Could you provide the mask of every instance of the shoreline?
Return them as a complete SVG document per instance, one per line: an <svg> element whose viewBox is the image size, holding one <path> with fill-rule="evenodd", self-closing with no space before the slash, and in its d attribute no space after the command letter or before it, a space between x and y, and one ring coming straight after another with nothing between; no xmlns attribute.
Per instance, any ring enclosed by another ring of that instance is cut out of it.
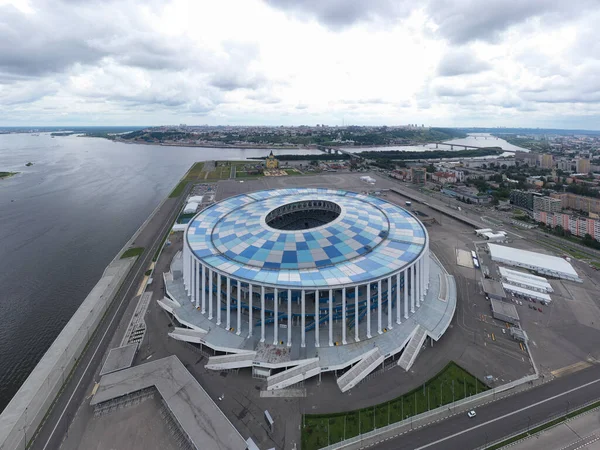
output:
<svg viewBox="0 0 600 450"><path fill-rule="evenodd" d="M17 175L21 173L22 172L0 172L0 180L3 180L8 179Z"/></svg>

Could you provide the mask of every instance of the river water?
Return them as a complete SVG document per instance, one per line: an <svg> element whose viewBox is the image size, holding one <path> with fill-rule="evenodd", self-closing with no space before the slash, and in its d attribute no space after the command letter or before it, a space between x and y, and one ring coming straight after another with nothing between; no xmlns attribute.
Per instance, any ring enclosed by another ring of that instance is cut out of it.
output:
<svg viewBox="0 0 600 450"><path fill-rule="evenodd" d="M529 150L514 145L501 138L497 138L488 133L471 133L465 138L455 139L446 141L448 144L438 144L437 148L435 144L428 144L424 146L393 146L369 148L351 147L344 148L348 151L355 153L363 151L388 151L393 150L418 152L429 150L451 150L450 144L455 144L479 147L499 147L505 150L500 156L513 156L515 151L520 151L529 152ZM463 148L455 147L454 150L463 150ZM495 158L495 155L489 158Z"/></svg>
<svg viewBox="0 0 600 450"><path fill-rule="evenodd" d="M16 176L0 181L0 411L4 408L102 274L103 270L148 216L177 183L193 162L205 160L242 160L249 157L266 155L269 150L172 147L115 143L108 140L73 136L52 138L48 133L37 136L25 134L0 135L0 171L22 172ZM274 154L290 153L321 154L316 150L274 150ZM34 162L33 166L25 167L28 161Z"/></svg>

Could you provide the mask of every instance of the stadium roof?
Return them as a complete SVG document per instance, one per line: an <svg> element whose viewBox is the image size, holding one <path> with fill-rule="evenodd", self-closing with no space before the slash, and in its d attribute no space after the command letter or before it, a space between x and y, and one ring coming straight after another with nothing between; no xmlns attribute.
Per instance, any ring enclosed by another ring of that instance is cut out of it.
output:
<svg viewBox="0 0 600 450"><path fill-rule="evenodd" d="M564 275L568 278L579 279L578 275L570 263L563 259L558 257L520 249L494 244L488 244L492 259L498 261L504 261L508 263L513 263L520 266L534 268L543 273L552 273L558 276Z"/></svg>
<svg viewBox="0 0 600 450"><path fill-rule="evenodd" d="M403 208L375 197L339 190L302 188L260 191L232 197L208 207L191 220L187 233L187 240L193 253L205 264L226 275L255 283L276 286L325 288L356 284L390 276L415 260L427 244L427 232L421 223ZM340 209L339 217L324 225L304 230L278 230L266 224L266 217L268 213L281 206L299 202L320 200L335 203Z"/></svg>

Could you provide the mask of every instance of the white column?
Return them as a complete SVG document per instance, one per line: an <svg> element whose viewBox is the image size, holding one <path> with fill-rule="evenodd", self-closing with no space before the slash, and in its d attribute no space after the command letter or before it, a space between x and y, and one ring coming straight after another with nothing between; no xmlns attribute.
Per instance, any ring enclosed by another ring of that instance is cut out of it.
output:
<svg viewBox="0 0 600 450"><path fill-rule="evenodd" d="M425 297L428 289L428 274L427 276L428 268L428 250L427 250L424 255L422 265L423 263L423 283L422 281L423 289L423 296L422 301L425 301Z"/></svg>
<svg viewBox="0 0 600 450"><path fill-rule="evenodd" d="M320 311L319 290L316 290L315 293L315 347L319 347L320 346L319 337L319 329Z"/></svg>
<svg viewBox="0 0 600 450"><path fill-rule="evenodd" d="M359 287L355 285L355 325L354 323L355 331L355 341L359 342L359 291Z"/></svg>
<svg viewBox="0 0 600 450"><path fill-rule="evenodd" d="M346 290L345 286L342 290L342 345L346 345L346 294Z"/></svg>
<svg viewBox="0 0 600 450"><path fill-rule="evenodd" d="M276 287L274 290L274 342L273 340L274 345L278 345L278 290Z"/></svg>
<svg viewBox="0 0 600 450"><path fill-rule="evenodd" d="M403 273L404 275L404 315L405 319L408 319L408 271L406 268Z"/></svg>
<svg viewBox="0 0 600 450"><path fill-rule="evenodd" d="M431 250L427 249L426 258L425 264L426 264L425 276L425 280L426 292L427 292L429 284L429 280L430 260L430 251Z"/></svg>
<svg viewBox="0 0 600 450"><path fill-rule="evenodd" d="M333 292L330 288L329 293L329 318L328 322L329 328L329 346L333 346Z"/></svg>
<svg viewBox="0 0 600 450"><path fill-rule="evenodd" d="M393 295L392 286L392 278L388 277L387 283L388 291L388 315L387 313L388 319L388 324L387 328L392 330L392 299Z"/></svg>
<svg viewBox="0 0 600 450"><path fill-rule="evenodd" d="M414 264L413 266L410 267L411 290L411 313L415 313L415 272L416 268Z"/></svg>
<svg viewBox="0 0 600 450"><path fill-rule="evenodd" d="M202 311L201 309L202 314L206 314L206 292L207 284L206 273L206 269L204 265L202 265L202 287L201 285L202 291Z"/></svg>
<svg viewBox="0 0 600 450"><path fill-rule="evenodd" d="M396 322L397 324L401 324L401 297L400 293L401 285L400 279L401 281L401 273L397 273L396 286Z"/></svg>
<svg viewBox="0 0 600 450"><path fill-rule="evenodd" d="M216 303L216 308L217 320L216 324L219 325L221 324L221 289L222 279L220 274L217 274L217 278Z"/></svg>
<svg viewBox="0 0 600 450"><path fill-rule="evenodd" d="M372 336L371 335L371 322L370 303L371 299L370 290L370 283L367 283L367 297L366 301L367 311L366 318L367 316L367 337L369 340Z"/></svg>
<svg viewBox="0 0 600 450"><path fill-rule="evenodd" d="M261 313L260 317L261 323L261 337L260 342L264 342L265 340L265 291L264 286L261 286Z"/></svg>
<svg viewBox="0 0 600 450"><path fill-rule="evenodd" d="M306 335L305 322L305 290L302 290L301 293L301 347L305 347L306 346L305 339Z"/></svg>
<svg viewBox="0 0 600 450"><path fill-rule="evenodd" d="M196 262L194 258L191 258L191 278L190 295L190 299L191 303L195 303L196 296L195 291L196 293Z"/></svg>
<svg viewBox="0 0 600 450"><path fill-rule="evenodd" d="M416 308L420 308L421 285L420 280L421 276L421 272L420 268L421 268L420 264L420 260L415 264L416 274Z"/></svg>
<svg viewBox="0 0 600 450"><path fill-rule="evenodd" d="M248 299L249 305L249 326L248 337L251 337L253 333L254 324L253 323L253 299L252 284L249 283Z"/></svg>
<svg viewBox="0 0 600 450"><path fill-rule="evenodd" d="M227 330L230 330L231 326L231 316L230 312L231 300L231 284L230 277L227 277L227 284L226 282L227 290L227 305L226 318Z"/></svg>
<svg viewBox="0 0 600 450"><path fill-rule="evenodd" d="M377 307L378 313L377 317L378 321L378 326L377 330L378 334L382 334L382 280L378 280L378 303Z"/></svg>
<svg viewBox="0 0 600 450"><path fill-rule="evenodd" d="M290 288L289 290L288 288L287 308L288 312L288 316L287 323L288 327L287 334L287 346L289 347L291 346L292 338L292 306L291 301L292 297Z"/></svg>
<svg viewBox="0 0 600 450"><path fill-rule="evenodd" d="M183 271L184 287L187 292L188 286L188 252L187 247L184 243L183 250L182 262L183 266Z"/></svg>
<svg viewBox="0 0 600 450"><path fill-rule="evenodd" d="M236 334L240 336L242 328L241 315L241 283L238 279L237 282L237 329Z"/></svg>
<svg viewBox="0 0 600 450"><path fill-rule="evenodd" d="M199 262L197 260L195 269L196 277L196 296L195 307L199 309L200 303L201 294L200 289L202 288L202 284L203 280L201 280L200 266L201 266Z"/></svg>
<svg viewBox="0 0 600 450"><path fill-rule="evenodd" d="M213 273L209 268L208 272L209 284L209 317L207 318L212 319L213 317Z"/></svg>

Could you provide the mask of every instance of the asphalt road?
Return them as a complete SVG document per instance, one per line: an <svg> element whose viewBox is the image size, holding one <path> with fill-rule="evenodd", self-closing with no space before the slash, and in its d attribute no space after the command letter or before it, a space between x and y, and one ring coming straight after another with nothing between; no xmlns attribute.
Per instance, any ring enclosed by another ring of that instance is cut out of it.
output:
<svg viewBox="0 0 600 450"><path fill-rule="evenodd" d="M443 421L412 431L373 447L379 450L424 449L432 450L453 449L472 449L480 447L518 431L527 429L529 423L532 428L536 424L556 415L570 411L600 396L600 366L596 365L564 378L560 378L519 394L497 401L476 409L477 416L470 420L466 414L460 414Z"/></svg>
<svg viewBox="0 0 600 450"><path fill-rule="evenodd" d="M95 375L99 370L99 366L118 325L130 301L134 297L145 272L164 236L179 212L183 200L187 195L192 185L188 185L180 197L167 199L137 237L134 246L145 248L144 252L131 268L108 310L106 315L93 336L89 345L84 353L62 392L57 399L45 421L38 430L29 448L38 450L47 450L59 448L64 436L75 413L83 401L86 394L86 390Z"/></svg>

